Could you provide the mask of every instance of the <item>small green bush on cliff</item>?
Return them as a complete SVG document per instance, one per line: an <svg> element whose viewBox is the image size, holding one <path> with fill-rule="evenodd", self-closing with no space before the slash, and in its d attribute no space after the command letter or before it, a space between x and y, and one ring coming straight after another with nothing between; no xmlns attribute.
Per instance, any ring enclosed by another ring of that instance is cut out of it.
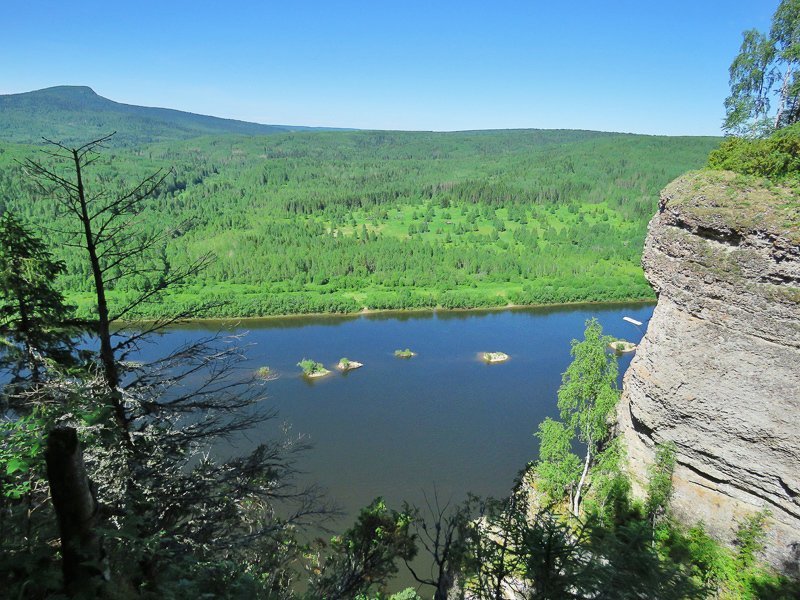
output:
<svg viewBox="0 0 800 600"><path fill-rule="evenodd" d="M736 550L730 549L710 536L701 522L687 529L672 521L668 522L668 526L661 528L656 539L656 546L662 559L679 565L707 590L708 597L723 600L790 600L800 597L800 584L776 573L770 568L756 559L756 553L763 549L763 539L766 515L758 513L740 524L734 543Z"/></svg>
<svg viewBox="0 0 800 600"><path fill-rule="evenodd" d="M800 177L800 123L779 130L768 137L759 139L748 139L733 137L724 140L718 149L710 152L708 166L713 169L728 170L743 174L761 176L773 179L783 179L791 177Z"/></svg>

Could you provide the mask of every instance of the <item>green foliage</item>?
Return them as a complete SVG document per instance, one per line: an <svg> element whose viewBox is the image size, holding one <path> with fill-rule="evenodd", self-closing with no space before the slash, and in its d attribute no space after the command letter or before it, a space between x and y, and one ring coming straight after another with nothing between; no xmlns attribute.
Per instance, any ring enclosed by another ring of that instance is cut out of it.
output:
<svg viewBox="0 0 800 600"><path fill-rule="evenodd" d="M738 570L733 559L733 555L707 533L703 524L699 523L692 527L685 533L685 537L687 554L686 558L701 581L709 587L718 588L736 580L738 576ZM674 552L674 548L667 544L668 548ZM673 536L681 533L673 531Z"/></svg>
<svg viewBox="0 0 800 600"><path fill-rule="evenodd" d="M46 421L38 411L15 419L0 417L0 497L16 500L33 491L38 481L42 481L44 474L44 429Z"/></svg>
<svg viewBox="0 0 800 600"><path fill-rule="evenodd" d="M590 553L587 541L588 530L579 524L575 527L553 514L539 513L530 524L520 523L514 552L518 556L520 570L532 586L525 598L540 600L574 597L583 598L591 597L600 586L601 569Z"/></svg>
<svg viewBox="0 0 800 600"><path fill-rule="evenodd" d="M146 316L159 316L213 304L207 316L247 316L319 312L355 312L364 309L458 308L654 298L639 263L648 220L656 209L658 191L681 172L700 166L717 140L710 138L665 138L584 132L534 131L462 133L303 132L256 137L218 136L163 142L116 150L113 163L106 155L93 165L90 186L113 181L113 192L166 164L175 168L155 197L144 202L137 221L148 234L169 231L163 257L174 270L184 267L209 250L217 257L208 269L141 310ZM36 148L0 143L0 187L6 206L34 225L60 229L64 220L38 199L40 195L17 162L36 155ZM54 232L52 242L67 270L58 285L83 316L92 315L91 284L79 253ZM109 294L112 310L154 282L133 275L112 284ZM409 238L408 229L413 222L417 232Z"/></svg>
<svg viewBox="0 0 800 600"><path fill-rule="evenodd" d="M306 375L312 375L316 373L319 373L325 370L324 365L321 363L313 361L314 360L304 358L304 359L297 363L297 366L301 368L305 376Z"/></svg>
<svg viewBox="0 0 800 600"><path fill-rule="evenodd" d="M30 598L47 597L58 592L61 586L61 575L56 563L58 548L49 543L58 533L55 516L50 505L44 454L46 428L52 424L52 417L43 406L21 415L15 415L13 411L0 417L0 578L3 591L9 597Z"/></svg>
<svg viewBox="0 0 800 600"><path fill-rule="evenodd" d="M586 511L590 518L595 520L604 527L613 528L636 517L636 509L631 500L631 482L623 470L625 451L623 440L618 437L613 439L598 454L590 472L591 489L586 499Z"/></svg>
<svg viewBox="0 0 800 600"><path fill-rule="evenodd" d="M55 361L65 366L73 364L72 330L63 326L72 309L65 304L63 295L56 287L56 280L65 271L65 264L55 260L43 241L8 210L0 219L0 335L3 343L0 347L0 365L10 371L13 384L27 378L37 381L41 376L40 369Z"/></svg>
<svg viewBox="0 0 800 600"><path fill-rule="evenodd" d="M67 560L69 552L63 551L64 580L59 579L55 519L40 458L41 438L53 424L66 425L78 433L83 450L77 477L85 469L92 485L92 499L82 494L79 502L86 512L96 509L91 519L81 524L81 536L101 539L105 560L96 552L91 559L106 562L122 597L198 597L197 591L216 596L253 597L253 582L270 595L288 590L288 563L297 559L296 522L328 514L313 491L295 488L292 454L301 448L292 441L262 442L247 455L221 459L208 455L214 441L252 427L268 416L253 408L259 401L259 389L231 376L241 356L235 346L211 339L185 345L177 352L145 364L125 360L146 336L173 321L166 319L134 331L110 328L100 309L103 286L137 279L145 289L132 293L133 302L145 301L187 271L171 269L156 248L162 237L134 218L160 176L152 175L117 191L115 179L80 177L80 168L101 160L93 142L79 150L61 147L46 160L72 156L74 172L29 161L26 166L60 188L51 196L63 211L60 231L72 229L77 237L85 233L83 273L92 268L92 288L98 298L94 326L85 325L86 359L103 367L66 372L56 359L48 374L23 394L6 384L2 390L19 401L20 410L10 411L0 439L3 473L0 500L0 555L3 588L20 597L48 597L81 578L77 585L94 589L99 569L88 575ZM16 243L5 249L12 265L29 258L28 245ZM154 280L152 266L167 266L162 278ZM27 369L32 370L33 359L23 356ZM76 542L64 533L62 545ZM164 577L165 573L182 576L180 581ZM76 500L62 489L67 504ZM53 328L66 325L59 319L54 319ZM99 344L89 339L93 334L101 339ZM67 214L82 220L70 223Z"/></svg>
<svg viewBox="0 0 800 600"><path fill-rule="evenodd" d="M606 347L612 339L602 334L602 328L595 318L587 322L583 341L573 340L571 351L573 360L562 376L562 384L558 391L558 405L563 423L560 428L553 422L545 422L544 437L539 438L548 443L548 459L540 463L539 467L547 479L544 484L551 494L566 481L572 503L572 511L576 516L580 509L581 496L589 468L596 459L598 450L607 439L609 432L609 418L619 398L617 386L618 369L615 355L607 354ZM575 469L574 454L565 450L574 439L585 444L586 449L582 473Z"/></svg>
<svg viewBox="0 0 800 600"><path fill-rule="evenodd" d="M673 489L672 479L676 461L676 446L671 442L657 446L654 463L648 468L648 476L647 495L645 503L645 513L655 529L659 520L663 519L668 512Z"/></svg>
<svg viewBox="0 0 800 600"><path fill-rule="evenodd" d="M633 519L617 526L612 530L599 528L592 531L592 547L608 561L603 570L603 589L615 590L615 598L652 598L680 600L693 598L698 599L707 598L707 591L701 583L691 577L683 565L664 558L660 553L658 545L654 545L650 526L646 521Z"/></svg>
<svg viewBox="0 0 800 600"><path fill-rule="evenodd" d="M725 600L788 599L798 597L800 585L778 574L757 560L756 556L763 548L767 514L762 512L743 520L740 524L732 550L710 537L701 523L687 529L671 519L667 508L671 487L667 474L671 474L675 449L666 444L658 449L656 462L651 472L648 499L644 507L630 500L630 484L619 468L622 452L620 440L615 440L601 452L590 473L592 486L583 520L562 520L562 540L570 542L553 545L558 539L541 538L541 532L524 544L516 540L509 544L514 558L505 560L514 573L532 572L529 568L521 569L516 561L520 556L538 567L538 580L547 582L565 572L566 566L562 561L548 567L538 555L577 561L577 565L593 562L594 571L572 572L571 596L522 595L526 598L568 597L591 598L601 590L614 590L613 598L719 598ZM511 530L521 526L506 518L503 524ZM652 514L659 515L658 529L653 529ZM552 518L548 510L535 517L541 523L543 517ZM526 517L524 527L529 527L533 521ZM504 537L495 535L492 539L496 543Z"/></svg>
<svg viewBox="0 0 800 600"><path fill-rule="evenodd" d="M173 226L170 240L157 260L175 267L188 264L209 244L221 258L211 271L153 307L154 314L191 308L201 301L231 299L230 314L357 310L361 307L477 306L511 302L570 301L649 294L636 262L654 191L709 141L678 141L574 132L515 132L441 135L362 132L249 138L207 138L120 151L116 162L99 161L95 182L123 189L140 177L136 159L176 162L166 189L142 207L139 223L149 235ZM132 422L142 424L132 455L108 443L114 422L102 389L78 377L60 381L52 403L61 418L78 422L102 503L115 517L104 532L114 574L136 572L118 581L120 596L290 598L296 562L304 557L293 525L281 521L273 504L292 472L281 460L282 447L260 446L252 455L221 463L196 455L196 441L175 442L175 422L188 422L190 436L207 434L211 420L174 417L155 388L125 390ZM598 324L589 321L584 342L577 342L558 397L563 422L548 421L539 428L542 470L549 469L553 497L576 485L580 469L571 441L581 439L589 450L592 517L582 524L545 511L531 521L527 503L498 503L482 514L487 527L474 529L473 551L487 559L472 561L476 581L531 580L528 598L599 597L611 589L617 597L694 597L698 586L719 580L719 588L780 596L788 588L783 580L760 569L753 559L762 541L763 521L742 523L738 554L725 554L700 532L683 537L670 525L654 539L648 522L631 507L619 468L620 447L607 443L607 417L616 400L616 368ZM53 516L47 508L40 454L44 417L36 413L3 423L0 438L2 552L0 566L11 594L44 596L58 589ZM311 560L309 598L373 597L416 551L410 511L395 512L378 500L362 511L353 528L304 554ZM61 217L30 201L36 194L12 160L30 149L0 148L0 189L8 191L7 206L37 223L59 224ZM55 235L66 268L64 290L88 293L85 264ZM111 273L113 302L123 303L155 284L133 273ZM215 404L203 396L200 406L240 412L251 404ZM306 358L298 364L309 374L325 368ZM194 373L196 364L170 365ZM84 315L95 308L81 302Z"/></svg>
<svg viewBox="0 0 800 600"><path fill-rule="evenodd" d="M568 492L573 512L577 515L580 508L581 495L589 467L596 461L598 451L607 440L609 432L609 418L619 398L619 391L616 384L618 373L616 357L607 353L606 348L612 338L602 335L602 328L595 318L587 321L583 341L573 340L571 351L573 360L562 376L562 384L558 391L558 405L561 415L562 422L547 419L539 425L537 436L540 440L539 460L536 465L537 485L552 502L561 501ZM581 460L572 451L572 446L577 439L587 446L582 470Z"/></svg>
<svg viewBox="0 0 800 600"><path fill-rule="evenodd" d="M706 598L712 593L724 599L793 598L799 586L758 563L755 557L763 547L767 514L759 513L741 522L736 536L736 553L709 537L701 523L687 531L670 519L669 510L676 453L674 444L659 446L650 472L646 503L639 505L630 499L631 485L620 466L625 452L620 439L608 441L607 418L616 401L616 366L603 349L607 343L597 322L589 321L584 342L573 342L573 362L565 375L559 398L563 422L547 419L539 425L540 457L534 468L536 492L544 492L549 500L557 502L575 485L580 473L580 461L572 452L573 435L585 431L584 441L603 440L594 446L588 479L591 485L583 519L558 518L548 508L532 519L526 510L510 504L488 515L487 536L473 544L493 545L493 549L474 545L472 553L478 552L472 583L486 597L493 597L490 591L504 587L497 582L525 581L524 598L591 598L613 589L615 598ZM584 403L575 400L593 396L601 401ZM571 412L585 411L580 417Z"/></svg>
<svg viewBox="0 0 800 600"><path fill-rule="evenodd" d="M413 588L407 588L389 597L389 600L423 600L416 592Z"/></svg>
<svg viewBox="0 0 800 600"><path fill-rule="evenodd" d="M416 354L408 348L404 349L398 349L394 351L394 356L395 356L399 358L410 358L412 357Z"/></svg>
<svg viewBox="0 0 800 600"><path fill-rule="evenodd" d="M354 526L341 535L331 539L329 547L321 549L312 568L309 585L311 598L325 598L329 600L347 600L363 595L369 595L371 591L382 588L398 570L396 562L400 560L411 560L416 554L415 540L409 529L414 518L410 514L389 509L381 498L377 498L367 507L362 509Z"/></svg>
<svg viewBox="0 0 800 600"><path fill-rule="evenodd" d="M731 94L725 101L726 117L723 128L728 132L751 137L757 137L797 122L800 117L800 34L800 0L782 0L773 16L771 29L768 36L756 30L745 31L741 50L730 66L730 78ZM778 104L773 108L771 101L774 96Z"/></svg>
<svg viewBox="0 0 800 600"><path fill-rule="evenodd" d="M558 406L565 424L574 432L580 441L590 446L592 450L607 437L609 429L608 417L614 409L619 398L619 391L617 387L618 369L616 358L605 351L612 338L602 335L602 328L595 318L586 322L584 341L573 340L571 351L573 360L562 376L562 384L558 392Z"/></svg>
<svg viewBox="0 0 800 600"><path fill-rule="evenodd" d="M728 138L720 146L709 155L709 167L716 169L724 169L747 175L761 176L776 179L797 178L800 173L800 123L778 130L767 137L758 139Z"/></svg>
<svg viewBox="0 0 800 600"><path fill-rule="evenodd" d="M797 598L800 593L800 584L779 575L769 568L753 559L751 552L760 551L759 540L752 544L753 538L763 537L764 515L759 513L742 524L747 531L743 534L749 547L746 559L741 555L741 545L737 552L712 539L701 522L685 530L673 522L662 528L657 543L663 559L682 566L691 572L694 579L705 587L709 595L726 600L788 600Z"/></svg>
<svg viewBox="0 0 800 600"><path fill-rule="evenodd" d="M726 115L723 127L727 132L734 132L751 137L756 137L771 129L771 124L769 119L770 103L768 83L770 64L774 59L774 46L763 33L756 30L749 30L744 33L739 55L735 58L729 69L731 94L725 101Z"/></svg>
<svg viewBox="0 0 800 600"><path fill-rule="evenodd" d="M422 599L413 588L407 588L399 592L388 596L380 594L372 596L358 595L355 600L422 600Z"/></svg>
<svg viewBox="0 0 800 600"><path fill-rule="evenodd" d="M515 590L514 598L529 599L656 598L663 599L718 598L722 600L791 599L797 597L800 586L752 559L752 552L759 550L764 529L764 515L756 515L742 523L737 541L740 550L733 551L709 536L701 523L686 529L666 517L655 538L649 519L635 510L619 513L614 521L599 519L591 512L581 519L567 518L549 509L539 509L532 514L530 501L520 491L504 501L481 501L468 540L465 587L479 598L500 598L502 590ZM598 499L600 488L593 488L593 498ZM748 557L741 557L744 546ZM599 499L609 504L610 499Z"/></svg>
<svg viewBox="0 0 800 600"><path fill-rule="evenodd" d="M161 140L178 140L209 134L231 133L257 135L280 133L301 128L257 124L166 109L120 104L97 95L91 88L82 86L58 86L26 93L0 96L0 112L3 116L2 139L36 144L44 137L69 144L103 136L116 130L121 133L111 142L111 146L130 146L150 143Z"/></svg>
<svg viewBox="0 0 800 600"><path fill-rule="evenodd" d="M540 424L536 436L540 439L539 450L539 459L535 466L536 482L537 489L543 492L551 503L560 502L574 486L581 473L581 459L572 452L573 432L564 423L547 418Z"/></svg>
<svg viewBox="0 0 800 600"><path fill-rule="evenodd" d="M273 372L269 366L261 366L256 371L256 376L262 379L271 379L273 376Z"/></svg>
<svg viewBox="0 0 800 600"><path fill-rule="evenodd" d="M198 561L188 557L175 557L170 563L166 564L158 576L157 584L153 586L157 591L153 593L146 591L138 593L133 590L118 589L112 597L119 600L132 600L136 598L166 600L189 600L197 598L210 598L226 600L277 600L282 597L273 593L257 576L243 569L241 564L225 559Z"/></svg>
<svg viewBox="0 0 800 600"><path fill-rule="evenodd" d="M554 569L556 575L566 572L564 563L549 567L536 557L541 551L546 556L561 556L567 559L594 563L597 568L592 572L576 572L569 578L574 581L568 597L591 598L601 590L614 590L613 598L696 598L717 597L725 600L788 599L798 597L800 585L779 575L757 560L757 554L763 549L768 512L759 512L740 522L732 550L710 537L701 523L687 529L671 519L668 508L672 489L671 478L675 463L675 447L671 443L659 447L650 473L646 503L640 505L630 499L631 485L620 466L624 451L620 439L615 439L600 452L590 471L591 491L587 497L585 517L581 520L562 520L563 534L573 545L552 546L553 541L539 537L525 544L515 541L508 544L514 558L506 558L504 564L513 566L509 573L531 573L530 569L521 569L516 559L534 560L540 581L550 581ZM540 431L551 432L544 437L551 442L544 450L547 457L565 453L564 436L560 423L548 420L540 426ZM512 519L505 518L504 526L510 530L519 529ZM520 597L535 598L563 597L531 594ZM552 517L547 510L535 518ZM537 477L537 490L541 491L542 479ZM505 538L494 534L494 543ZM527 515L525 528L532 524Z"/></svg>
<svg viewBox="0 0 800 600"><path fill-rule="evenodd" d="M662 558L652 544L648 523L634 519L610 529L594 519L567 519L547 509L540 509L531 514L531 506L523 493L501 502L487 502L470 540L467 589L479 598L505 598L507 591L514 589L513 598L544 600L611 598L652 598L680 600L704 597L702 585L692 579L679 564Z"/></svg>
<svg viewBox="0 0 800 600"><path fill-rule="evenodd" d="M737 555L737 561L741 567L748 568L752 566L756 559L756 554L764 549L764 543L766 539L766 528L768 520L770 516L770 511L765 509L743 519L739 524L736 534L734 543L738 550Z"/></svg>
<svg viewBox="0 0 800 600"><path fill-rule="evenodd" d="M345 368L345 369L349 367L351 362L348 358L344 357L340 359L338 364Z"/></svg>

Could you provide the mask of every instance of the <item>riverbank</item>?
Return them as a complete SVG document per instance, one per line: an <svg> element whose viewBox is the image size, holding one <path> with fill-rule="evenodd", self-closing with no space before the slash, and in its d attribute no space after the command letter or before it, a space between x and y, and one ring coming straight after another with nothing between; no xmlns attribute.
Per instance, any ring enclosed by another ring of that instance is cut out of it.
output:
<svg viewBox="0 0 800 600"><path fill-rule="evenodd" d="M157 319L180 313L196 314L198 318L222 319L231 318L260 318L277 316L335 314L368 314L379 311L454 310L497 309L554 305L578 305L586 303L639 302L655 301L655 294L643 278L611 277L607 279L591 277L568 280L547 279L523 283L511 282L505 285L487 282L476 287L461 287L446 289L408 287L379 289L370 288L340 291L313 289L289 292L272 290L269 284L259 287L210 284L186 286L169 292L154 302L141 306L137 316L143 319ZM76 307L76 317L89 318L95 314L95 300L91 293L65 291L67 301ZM112 290L107 295L113 313L136 299L137 293Z"/></svg>
<svg viewBox="0 0 800 600"><path fill-rule="evenodd" d="M351 320L363 317L372 318L382 318L438 316L478 315L519 311L557 311L595 307L619 307L630 306L634 308L656 305L656 300L635 298L609 301L582 301L558 303L524 304L508 304L501 306L488 306L469 308L459 308L427 307L408 309L391 308L381 309L364 309L354 312L325 312L280 314L257 316L213 316L197 317L181 320L179 324L194 325L207 325L215 323L230 323L231 321L244 324L252 323L285 321L299 326L302 321L315 321L319 319ZM135 320L136 324L153 322L157 317Z"/></svg>

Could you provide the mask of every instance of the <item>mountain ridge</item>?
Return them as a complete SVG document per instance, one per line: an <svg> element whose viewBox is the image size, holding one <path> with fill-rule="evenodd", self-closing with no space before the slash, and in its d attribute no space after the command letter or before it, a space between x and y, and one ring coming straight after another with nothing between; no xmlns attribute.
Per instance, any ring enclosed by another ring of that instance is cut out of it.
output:
<svg viewBox="0 0 800 600"><path fill-rule="evenodd" d="M330 128L264 124L200 114L168 108L139 106L117 102L99 95L90 86L62 85L21 93L0 95L0 140L19 143L40 143L43 137L68 143L105 135L115 130L119 132L114 139L114 145L136 145L168 140L183 139L212 134L266 135L296 131L330 130Z"/></svg>

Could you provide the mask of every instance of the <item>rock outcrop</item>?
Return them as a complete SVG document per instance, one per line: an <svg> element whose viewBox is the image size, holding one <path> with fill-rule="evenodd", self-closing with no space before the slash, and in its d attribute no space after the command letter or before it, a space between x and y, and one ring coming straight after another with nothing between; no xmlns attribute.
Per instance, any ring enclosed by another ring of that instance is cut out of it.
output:
<svg viewBox="0 0 800 600"><path fill-rule="evenodd" d="M627 373L618 415L620 432L627 442L630 472L641 494L656 444L673 441L677 449L673 504L676 515L688 523L703 521L712 535L730 542L741 519L765 508L771 513L765 559L789 575L800 575L800 200L797 194L778 186L767 186L727 172L698 172L677 179L663 191L659 211L650 224L643 259L644 271L658 294L658 302L644 338Z"/></svg>

